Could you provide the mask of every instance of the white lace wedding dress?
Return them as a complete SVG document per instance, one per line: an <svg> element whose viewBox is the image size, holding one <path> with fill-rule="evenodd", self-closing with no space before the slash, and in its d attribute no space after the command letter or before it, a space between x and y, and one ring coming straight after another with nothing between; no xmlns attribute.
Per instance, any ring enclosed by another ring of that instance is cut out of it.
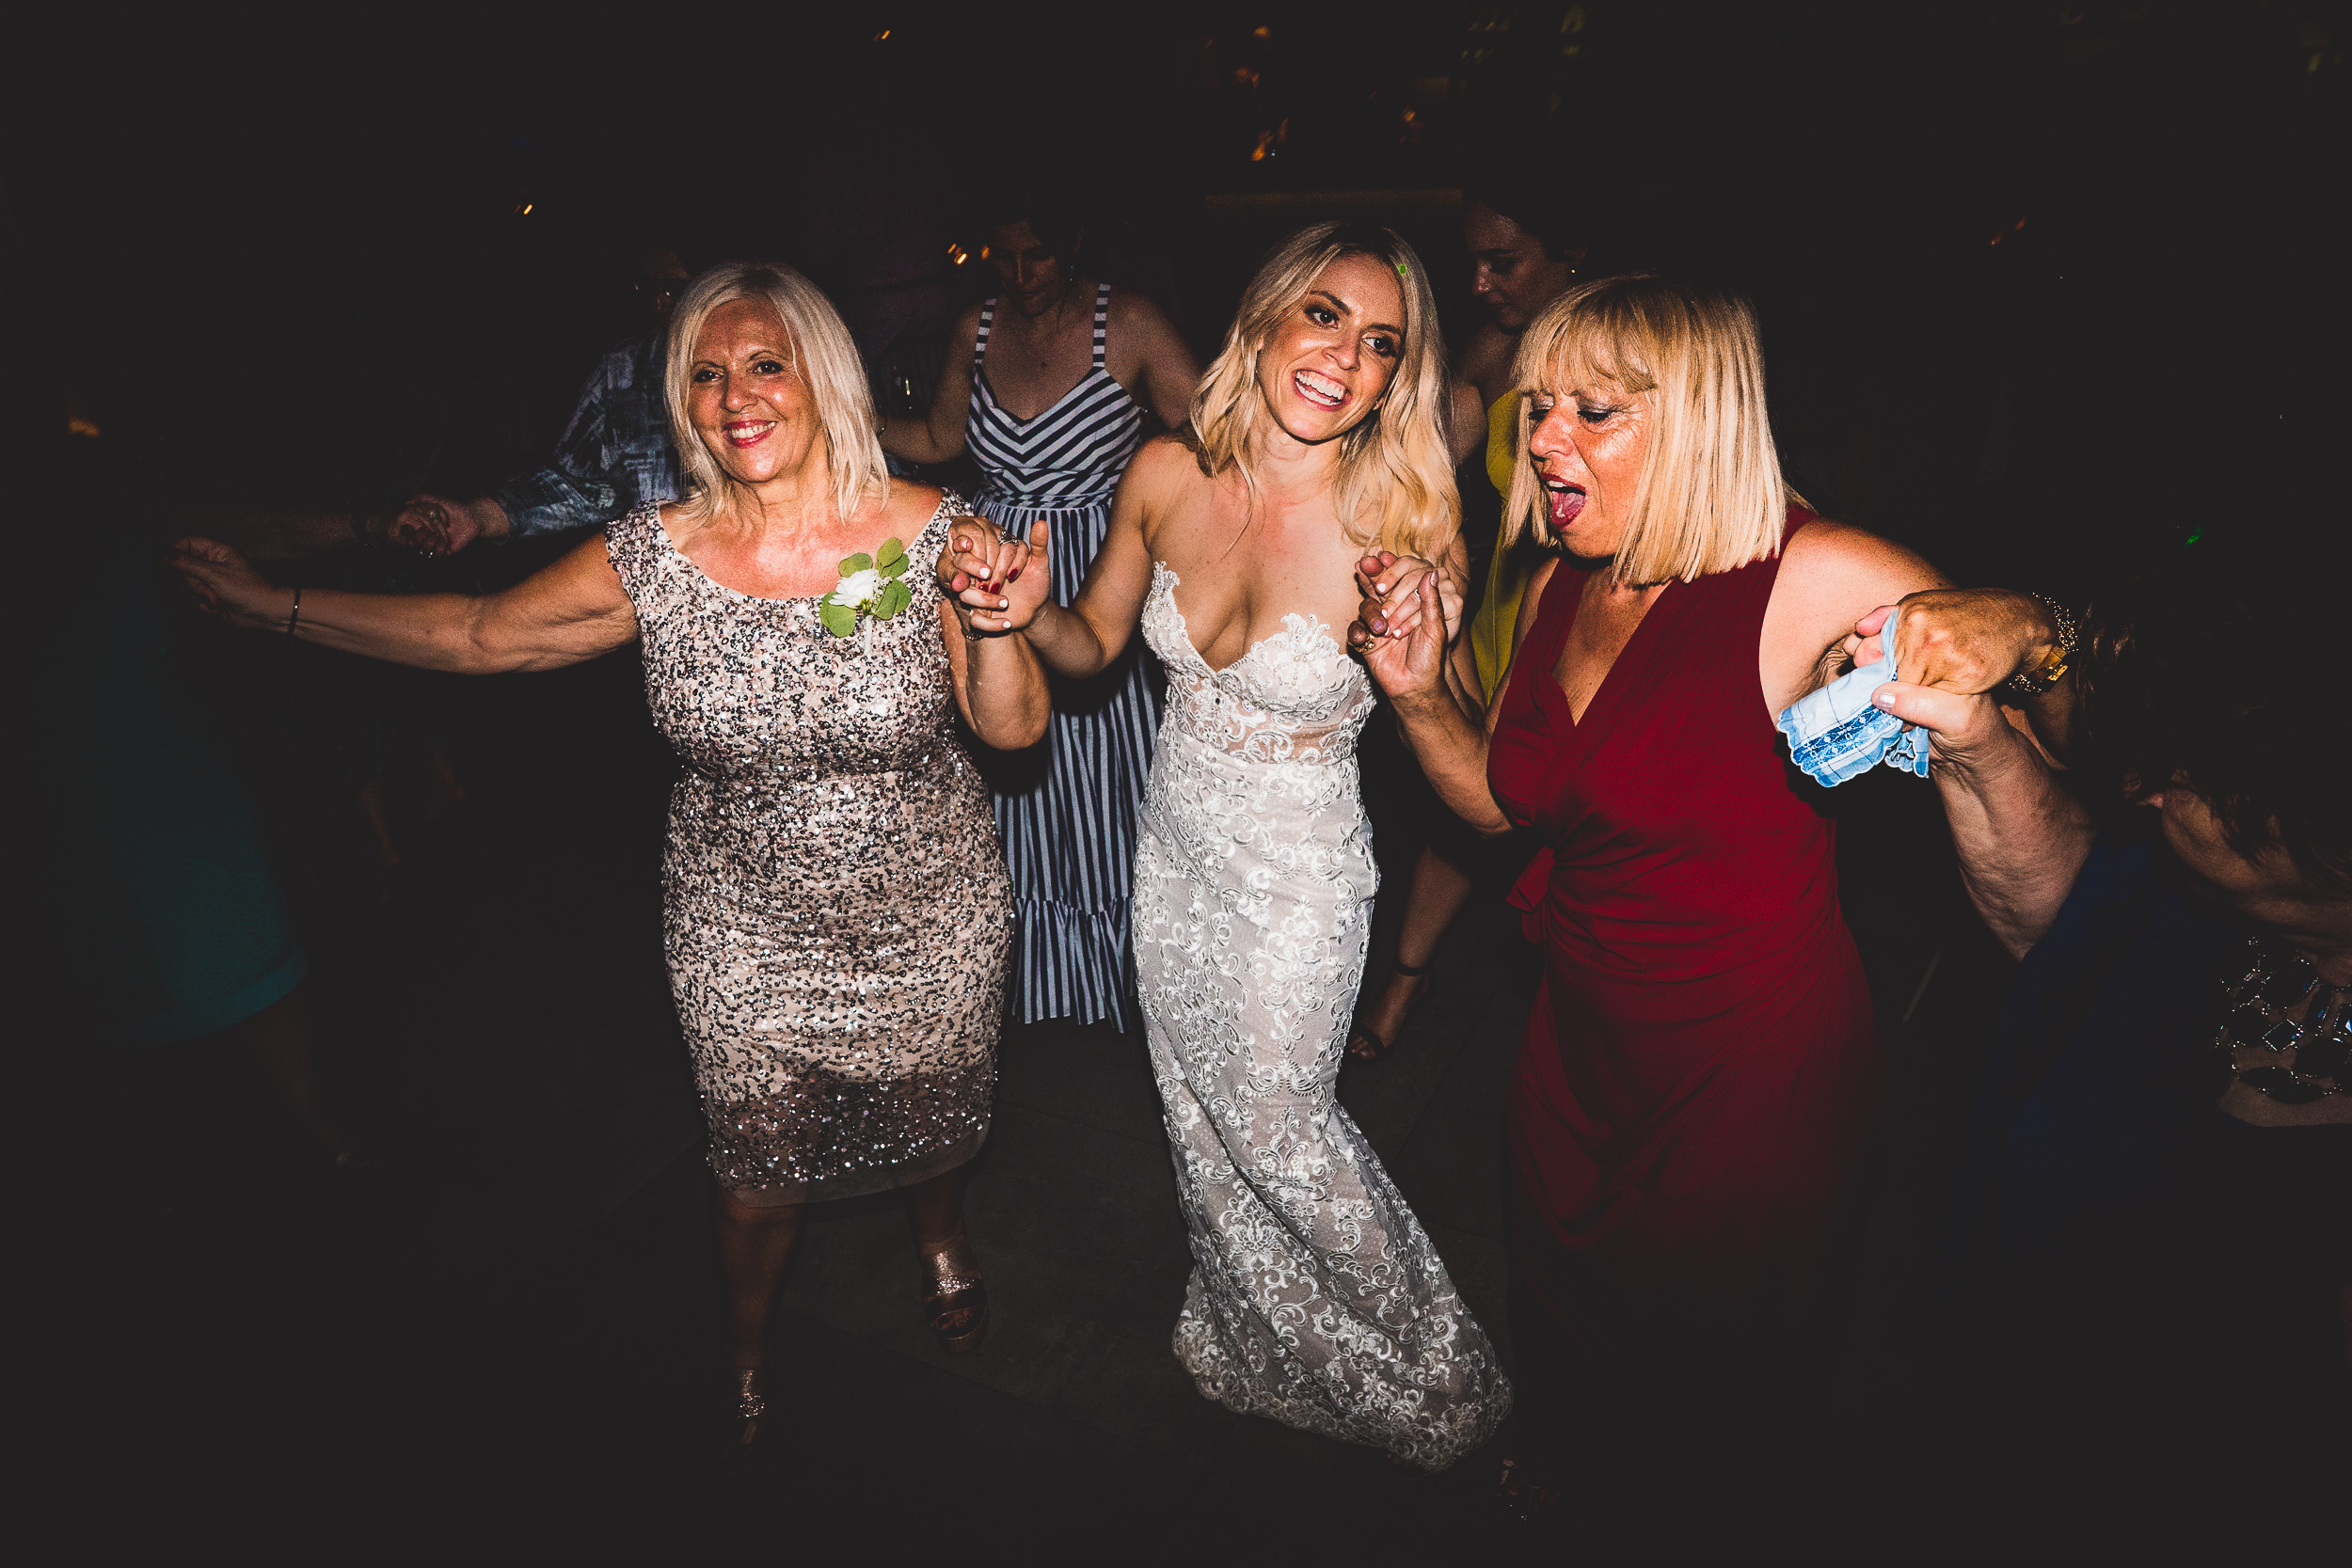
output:
<svg viewBox="0 0 2352 1568"><path fill-rule="evenodd" d="M1334 1094L1349 1020L1364 965L1376 872L1359 791L1355 741L1375 703L1371 680L1325 624L1295 614L1228 669L1214 673L1197 652L1174 598L1177 575L1157 565L1140 625L1168 671L1168 711L1141 807L1133 921L1141 1006L1195 1261L1173 1347L1204 1395L1228 1406L1441 1469L1484 1442L1509 1409L1511 1391L1490 1343L1460 1300L1432 1244Z"/></svg>

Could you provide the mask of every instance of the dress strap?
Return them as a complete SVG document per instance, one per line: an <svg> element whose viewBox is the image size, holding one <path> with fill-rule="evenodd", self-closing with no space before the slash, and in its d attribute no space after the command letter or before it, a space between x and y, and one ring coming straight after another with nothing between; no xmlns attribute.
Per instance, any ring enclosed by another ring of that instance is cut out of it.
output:
<svg viewBox="0 0 2352 1568"><path fill-rule="evenodd" d="M1111 285L1102 281L1099 285L1093 323L1092 352L1092 368L1098 372L1105 367L1107 302Z"/></svg>
<svg viewBox="0 0 2352 1568"><path fill-rule="evenodd" d="M993 319L993 310L997 301L995 297L991 297L984 301L976 339L974 363L977 371L984 362Z"/></svg>

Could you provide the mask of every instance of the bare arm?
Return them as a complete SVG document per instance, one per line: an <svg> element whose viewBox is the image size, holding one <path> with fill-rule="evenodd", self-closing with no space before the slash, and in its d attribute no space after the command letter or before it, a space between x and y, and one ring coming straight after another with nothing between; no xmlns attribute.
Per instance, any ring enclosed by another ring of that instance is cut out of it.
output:
<svg viewBox="0 0 2352 1568"><path fill-rule="evenodd" d="M1518 677L1516 656L1554 564L1547 561L1533 576L1514 634L1514 664L1492 707L1482 712L1472 694L1477 689L1473 672L1467 690L1449 677L1439 628L1444 624L1438 574L1423 572L1412 584L1418 612L1401 637L1373 633L1363 619L1349 628L1349 640L1391 700L1406 740L1446 806L1485 836L1502 836L1515 827L1494 798L1487 780L1488 750L1494 724L1511 680ZM1375 606L1379 579L1359 573L1367 589L1367 615L1383 623L1405 620L1401 606ZM1373 566L1379 558L1367 558L1364 566Z"/></svg>
<svg viewBox="0 0 2352 1568"><path fill-rule="evenodd" d="M1073 603L1065 610L1041 594L1034 608L1016 598L1011 618L1047 669L1066 676L1084 677L1100 672L1123 653L1135 631L1151 587L1152 561L1144 534L1147 517L1168 503L1188 474L1198 472L1190 452L1177 440L1164 436L1146 444L1130 465L1119 487L1105 538ZM960 525L951 530L950 550L962 552L973 531ZM964 567L962 554L952 562L943 559L942 573ZM1021 587L1029 586L1025 570Z"/></svg>
<svg viewBox="0 0 2352 1568"><path fill-rule="evenodd" d="M517 585L494 594L368 594L318 590L302 592L295 614L296 590L269 584L231 546L198 537L178 541L171 561L203 608L250 629L293 631L299 639L359 655L423 668L470 673L545 670L585 660L634 641L639 631L634 611L598 534Z"/></svg>
<svg viewBox="0 0 2352 1568"><path fill-rule="evenodd" d="M1174 431L1186 425L1201 372L1188 345L1153 302L1139 295L1114 295L1125 306L1119 330L1138 349L1139 360L1130 386L1140 383L1140 399L1164 427Z"/></svg>
<svg viewBox="0 0 2352 1568"><path fill-rule="evenodd" d="M975 307L959 319L930 412L920 420L903 415L882 419L880 440L888 452L917 464L948 463L965 450L967 417L971 389L969 367L973 364L977 331L978 307Z"/></svg>
<svg viewBox="0 0 2352 1568"><path fill-rule="evenodd" d="M387 537L393 515L383 511L362 514L328 509L274 508L204 505L172 505L160 508L155 515L164 529L175 535L197 535L225 541L252 560L300 559Z"/></svg>
<svg viewBox="0 0 2352 1568"><path fill-rule="evenodd" d="M980 741L998 750L1019 750L1043 738L1051 713L1050 690L1034 649L1012 629L1016 615L1031 614L1049 591L1048 525L1039 522L1028 545L999 539L984 529L966 538L968 548L959 554L953 535L942 557L944 593L940 614L959 709ZM960 559L968 570L957 573L948 562Z"/></svg>
<svg viewBox="0 0 2352 1568"><path fill-rule="evenodd" d="M1947 814L1965 886L1980 916L2011 957L2022 957L2046 933L2068 895L2096 835L2089 811L2062 784L2035 745L1989 696L1962 694L1899 681L1874 695L1883 708L1932 734L1931 772Z"/></svg>

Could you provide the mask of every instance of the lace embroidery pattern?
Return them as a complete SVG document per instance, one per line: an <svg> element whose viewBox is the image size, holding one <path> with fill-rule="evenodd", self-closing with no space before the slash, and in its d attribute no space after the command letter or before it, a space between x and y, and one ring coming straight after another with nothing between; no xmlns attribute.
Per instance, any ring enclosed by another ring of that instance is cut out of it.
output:
<svg viewBox="0 0 2352 1568"><path fill-rule="evenodd" d="M1197 652L1173 596L1177 575L1156 565L1141 629L1168 670L1168 712L1146 792L1138 839L1134 915L1140 1000L1195 1261L1174 1348L1204 1395L1232 1409L1383 1450L1437 1470L1485 1442L1510 1408L1510 1389L1491 1344L1463 1305L1432 1244L1334 1094L1348 1021L1363 968L1376 873L1355 767L1356 739L1375 703L1370 680L1326 625L1296 613L1225 671L1212 671Z"/></svg>

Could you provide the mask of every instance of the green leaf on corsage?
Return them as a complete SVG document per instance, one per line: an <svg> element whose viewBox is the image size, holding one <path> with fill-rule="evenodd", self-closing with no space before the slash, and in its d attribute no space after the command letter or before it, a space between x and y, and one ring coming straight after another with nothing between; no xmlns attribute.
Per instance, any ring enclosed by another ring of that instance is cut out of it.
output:
<svg viewBox="0 0 2352 1568"><path fill-rule="evenodd" d="M877 563L886 570L896 562L903 561L907 555L902 542L894 536L885 540L879 548L877 555Z"/></svg>
<svg viewBox="0 0 2352 1568"><path fill-rule="evenodd" d="M875 562L869 555L860 552L843 560L840 564L840 576L846 578L859 572L874 569Z"/></svg>
<svg viewBox="0 0 2352 1568"><path fill-rule="evenodd" d="M902 580L895 578L884 584L874 601L872 612L877 618L888 619L894 617L909 606L913 598L912 589Z"/></svg>
<svg viewBox="0 0 2352 1568"><path fill-rule="evenodd" d="M818 618L828 631L836 636L848 638L856 632L857 617L855 610L846 606L825 603L818 608Z"/></svg>

